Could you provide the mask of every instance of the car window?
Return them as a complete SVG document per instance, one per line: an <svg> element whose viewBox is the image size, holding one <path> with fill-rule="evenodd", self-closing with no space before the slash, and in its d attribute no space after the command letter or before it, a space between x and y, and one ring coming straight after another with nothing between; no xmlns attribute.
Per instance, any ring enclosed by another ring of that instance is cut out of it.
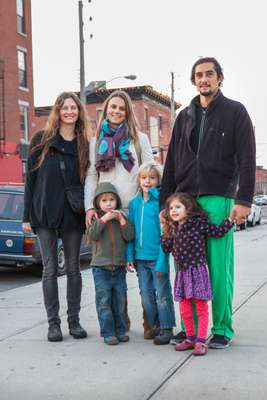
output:
<svg viewBox="0 0 267 400"><path fill-rule="evenodd" d="M21 193L2 193L4 192L0 193L0 219L17 220L21 220L23 216L24 203L23 194Z"/></svg>

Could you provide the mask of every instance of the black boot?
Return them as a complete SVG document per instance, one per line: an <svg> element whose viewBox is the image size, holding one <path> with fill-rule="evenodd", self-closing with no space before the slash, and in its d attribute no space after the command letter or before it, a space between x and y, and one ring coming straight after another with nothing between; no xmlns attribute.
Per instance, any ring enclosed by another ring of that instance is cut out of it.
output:
<svg viewBox="0 0 267 400"><path fill-rule="evenodd" d="M63 336L61 330L60 325L56 323L51 323L49 324L48 333L48 341L53 342L58 342L63 340Z"/></svg>
<svg viewBox="0 0 267 400"><path fill-rule="evenodd" d="M69 322L69 331L71 336L72 334L73 338L78 339L86 338L87 337L87 333L85 329L80 325L79 321L75 320Z"/></svg>
<svg viewBox="0 0 267 400"><path fill-rule="evenodd" d="M173 330L171 329L165 329L161 330L159 335L154 337L154 344L159 345L164 345L169 344L171 338L173 334Z"/></svg>

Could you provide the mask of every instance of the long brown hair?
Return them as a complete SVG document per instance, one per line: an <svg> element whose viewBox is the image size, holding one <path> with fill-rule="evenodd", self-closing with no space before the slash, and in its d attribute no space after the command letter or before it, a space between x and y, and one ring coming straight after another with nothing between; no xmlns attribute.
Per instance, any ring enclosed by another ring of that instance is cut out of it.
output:
<svg viewBox="0 0 267 400"><path fill-rule="evenodd" d="M101 126L103 121L106 117L107 115L107 110L109 102L112 98L118 97L122 99L123 100L125 104L126 118L126 122L129 128L129 130L130 134L134 141L137 139L138 125L136 117L133 108L132 102L130 97L125 91L121 90L115 90L115 91L111 93L105 101L103 105L103 112L98 125L96 135L98 137L101 130Z"/></svg>
<svg viewBox="0 0 267 400"><path fill-rule="evenodd" d="M66 99L72 99L76 104L79 111L79 115L75 125L74 132L77 138L77 146L80 174L80 179L82 183L85 181L86 173L89 166L89 141L92 135L87 114L84 106L76 94L72 92L62 92L56 99L48 118L42 137L40 144L32 148L32 153L38 150L40 151L40 155L38 159L37 164L34 169L38 169L44 161L48 153L51 140L57 133L60 126L60 111L63 106Z"/></svg>
<svg viewBox="0 0 267 400"><path fill-rule="evenodd" d="M166 200L165 207L163 214L163 216L167 223L165 224L164 225L164 235L169 236L172 234L175 224L172 220L170 216L170 211L169 213L171 203L175 200L177 200L181 203L182 203L186 210L186 217L189 218L196 216L203 216L201 217L207 216L206 212L205 211L196 200L193 196L187 193L181 192L177 192L172 195Z"/></svg>

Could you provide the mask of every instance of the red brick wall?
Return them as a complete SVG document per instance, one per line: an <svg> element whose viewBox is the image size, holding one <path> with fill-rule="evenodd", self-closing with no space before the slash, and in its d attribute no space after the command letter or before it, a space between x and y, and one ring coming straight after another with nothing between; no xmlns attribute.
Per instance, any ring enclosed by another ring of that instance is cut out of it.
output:
<svg viewBox="0 0 267 400"><path fill-rule="evenodd" d="M137 118L139 129L143 132L147 134L150 140L150 126L147 128L145 122L145 107L148 111L147 113L150 125L150 117L152 116L158 119L160 115L162 118L162 131L158 132L159 136L159 145L160 149L156 157L157 160L161 162L165 161L167 150L171 135L170 122L170 108L145 97L141 100L132 100L135 113ZM88 113L91 123L92 130L95 132L98 122L98 115L97 110L101 110L103 103L96 103L92 104L87 104L87 109ZM35 127L35 131L43 129L45 125L48 115L37 116L37 114L34 119Z"/></svg>
<svg viewBox="0 0 267 400"><path fill-rule="evenodd" d="M31 133L32 129L33 111L33 76L32 59L31 14L31 0L25 0L25 19L26 35L17 33L17 25L16 0L0 0L0 36L1 40L0 51L0 60L4 60L4 100L2 99L2 94L0 91L0 105L4 101L6 125L6 140L18 143L21 136L20 129L18 100L24 101L30 103L29 114L29 132ZM19 89L18 80L18 67L17 46L27 49L27 91ZM1 131L4 128L0 127Z"/></svg>
<svg viewBox="0 0 267 400"><path fill-rule="evenodd" d="M256 182L255 193L258 194L267 194L267 170L262 168L257 168L256 173Z"/></svg>

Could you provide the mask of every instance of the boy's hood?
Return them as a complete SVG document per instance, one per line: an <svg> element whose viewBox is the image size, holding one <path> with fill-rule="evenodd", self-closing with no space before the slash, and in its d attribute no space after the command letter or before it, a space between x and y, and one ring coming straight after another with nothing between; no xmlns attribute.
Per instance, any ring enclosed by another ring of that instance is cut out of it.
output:
<svg viewBox="0 0 267 400"><path fill-rule="evenodd" d="M105 193L112 193L116 195L117 199L117 209L121 209L122 206L121 201L121 200L115 187L109 182L102 182L97 186L93 203L95 209L97 209L98 208L96 202L97 197L102 194Z"/></svg>

